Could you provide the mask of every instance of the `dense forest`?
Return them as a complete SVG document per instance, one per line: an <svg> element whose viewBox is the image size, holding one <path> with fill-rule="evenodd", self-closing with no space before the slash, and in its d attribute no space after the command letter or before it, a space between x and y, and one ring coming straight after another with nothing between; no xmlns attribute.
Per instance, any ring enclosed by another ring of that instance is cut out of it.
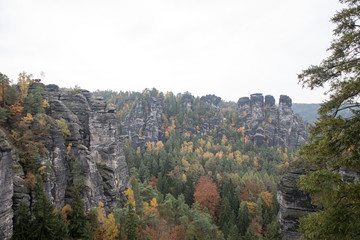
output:
<svg viewBox="0 0 360 240"><path fill-rule="evenodd" d="M139 220L139 235L143 239L150 235L152 239L263 239L279 239L279 228L276 218L278 207L276 198L277 184L281 173L292 160L294 152L287 149L277 148L255 147L247 138L242 127L237 128L239 118L234 103L219 102L220 108L215 108L199 98L194 98L188 93L175 95L171 93L163 94L155 89L149 90L145 89L142 93L136 92L122 92L104 91L95 93L102 96L110 103L114 104L118 110L117 114L121 125L126 116L134 110L137 101L143 101L144 110L150 112L146 99L153 97L160 97L163 101L162 129L165 135L162 141L148 142L142 147L132 145L128 138L124 138L124 148L131 177L132 191L130 195L136 210ZM192 128L199 129L205 124L204 119L214 117L229 120L222 123L221 130L214 129L205 135L190 134ZM191 108L186 109L185 99L193 98ZM143 130L139 129L140 137Z"/></svg>
<svg viewBox="0 0 360 240"><path fill-rule="evenodd" d="M279 228L276 218L278 208L276 193L279 176L293 158L294 153L291 149L255 147L247 138L242 127L237 127L238 115L232 103L219 102L219 107L215 108L205 101L194 97L191 109L185 115L182 99L190 96L189 93L175 95L171 93L163 94L154 89L137 93L104 91L95 93L104 97L110 105L117 107L118 125L121 132L122 120L135 108L135 102L145 100L154 96L162 96L164 109L162 117L163 138L134 148L129 138L122 138L123 146L130 174L131 187L124 191L124 201L119 203L117 208L107 208L102 202L98 202L98 207L85 212L84 202L81 197L84 191L82 170L77 159L71 156L71 144L67 144L68 160L72 185L65 191L69 203L57 210L43 188L52 166L44 165L41 160L46 152L46 138L54 128L60 129L65 140L70 137L69 127L64 119L54 120L46 114L50 106L46 99L46 92L43 84L35 83L31 75L20 73L17 85L10 82L6 75L1 74L1 125L5 135L17 149L20 159L19 163L24 172L26 187L30 197L29 201L19 201L16 212L13 239L203 239L279 239ZM203 127L206 118L217 117L224 120L220 124L221 130L212 129L206 134L191 134L183 130ZM75 95L82 90L75 88L68 90ZM106 173L107 165L97 167ZM192 116L193 122L186 121L187 116ZM145 112L149 110L144 103Z"/></svg>

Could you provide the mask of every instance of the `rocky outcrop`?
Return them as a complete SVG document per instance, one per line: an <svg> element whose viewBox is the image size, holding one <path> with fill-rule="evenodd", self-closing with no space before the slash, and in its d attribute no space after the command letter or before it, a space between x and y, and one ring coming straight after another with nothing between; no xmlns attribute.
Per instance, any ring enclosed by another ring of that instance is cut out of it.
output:
<svg viewBox="0 0 360 240"><path fill-rule="evenodd" d="M12 221L14 214L12 207L13 205L12 199L14 191L13 188L13 171L12 167L13 163L11 146L7 140L4 132L0 130L0 194L0 239L10 239L12 235L13 224Z"/></svg>
<svg viewBox="0 0 360 240"><path fill-rule="evenodd" d="M85 194L83 198L87 209L97 206L98 202L102 201L108 209L116 206L121 203L122 193L128 186L129 177L125 158L120 141L116 119L116 113L114 107L107 105L102 97L93 97L87 90L60 90L56 85L47 85L47 97L50 105L49 114L54 119L65 119L71 135L66 137L66 141L64 141L61 131L55 131L51 134L53 146L49 146L49 158L44 159L53 165L55 169L48 183L50 196L57 206L62 206L66 200L65 195L67 185L72 184L69 180L69 167L65 161L77 159L81 162L81 168L84 175ZM65 152L66 148L71 149L70 157Z"/></svg>
<svg viewBox="0 0 360 240"><path fill-rule="evenodd" d="M238 100L238 111L241 124L239 127L243 127L247 138L253 142L258 146L272 146L293 148L297 148L304 144L308 136L307 126L302 120L295 115L291 108L292 104L291 98L285 95L280 95L279 106L275 106L275 100L273 96L267 95L266 94L265 99L261 93L255 93L248 97L243 97Z"/></svg>
<svg viewBox="0 0 360 240"><path fill-rule="evenodd" d="M291 166L283 176L280 181L279 187L277 195L277 199L280 207L278 215L278 219L281 226L281 231L283 235L283 240L295 240L300 239L301 235L298 231L299 222L298 224L298 219L304 216L315 211L315 207L311 204L311 200L308 194L306 194L298 189L297 183L301 175L305 174L305 169L300 167Z"/></svg>
<svg viewBox="0 0 360 240"><path fill-rule="evenodd" d="M47 125L47 132L36 137L37 141L42 142L46 149L45 153L42 157L41 162L42 168L38 170L43 175L45 191L58 210L71 201L71 189L74 183L73 176L75 160L80 163L79 169L74 169L81 172L82 184L84 186L83 199L87 210L96 207L101 200L104 204L106 209L114 208L123 202L123 191L129 187L129 178L127 166L120 139L116 118L116 113L114 107L105 103L104 99L99 97L95 98L88 91L79 89L71 90L61 89L57 86L34 83L29 89L29 95L38 88L43 88L45 97L49 104L45 114L35 115L31 128L37 128L41 121ZM14 221L14 213L18 208L20 201L32 202L24 182L25 176L17 151L9 142L4 132L0 130L0 239L11 239ZM64 135L59 123L60 119L64 119L70 134Z"/></svg>
<svg viewBox="0 0 360 240"><path fill-rule="evenodd" d="M159 141L164 139L164 133L161 129L162 123L163 103L163 99L160 97L150 97L146 99L141 99L137 100L134 110L131 112L127 113L121 125L122 137L123 139L126 138L130 139L133 147L135 148L144 146L146 142L154 142Z"/></svg>

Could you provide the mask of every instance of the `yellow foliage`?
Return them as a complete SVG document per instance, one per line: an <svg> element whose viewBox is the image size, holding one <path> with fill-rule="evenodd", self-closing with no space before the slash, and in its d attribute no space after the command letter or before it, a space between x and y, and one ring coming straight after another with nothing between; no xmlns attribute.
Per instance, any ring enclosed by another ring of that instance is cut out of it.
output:
<svg viewBox="0 0 360 240"><path fill-rule="evenodd" d="M50 107L50 106L47 100L45 99L43 99L42 104L41 103L42 107L43 111L44 110L49 107Z"/></svg>
<svg viewBox="0 0 360 240"><path fill-rule="evenodd" d="M183 173L182 176L182 182L185 183L187 182L187 177L185 173Z"/></svg>
<svg viewBox="0 0 360 240"><path fill-rule="evenodd" d="M28 126L34 121L32 120L34 120L31 114L29 113L28 112L26 116L22 118L22 122L26 123L24 124Z"/></svg>
<svg viewBox="0 0 360 240"><path fill-rule="evenodd" d="M138 134L139 137L142 137L143 135L143 130L144 129L140 128Z"/></svg>
<svg viewBox="0 0 360 240"><path fill-rule="evenodd" d="M156 144L156 148L158 151L161 150L164 146L165 145L161 142L163 141L158 141Z"/></svg>
<svg viewBox="0 0 360 240"><path fill-rule="evenodd" d="M105 222L106 215L105 214L104 205L101 200L100 202L99 200L98 207L96 208L97 214L97 220L99 224L104 224Z"/></svg>
<svg viewBox="0 0 360 240"><path fill-rule="evenodd" d="M205 145L206 141L205 140L201 138L201 139L198 140L198 142L201 148L203 148Z"/></svg>
<svg viewBox="0 0 360 240"><path fill-rule="evenodd" d="M247 116L247 112L245 111L243 111L242 115L243 113L243 117L246 117Z"/></svg>
<svg viewBox="0 0 360 240"><path fill-rule="evenodd" d="M268 123L272 124L270 123L272 123L272 118L270 116L268 119Z"/></svg>
<svg viewBox="0 0 360 240"><path fill-rule="evenodd" d="M253 216L256 214L256 208L257 204L253 202L245 202L247 203L250 214Z"/></svg>
<svg viewBox="0 0 360 240"><path fill-rule="evenodd" d="M218 152L216 153L216 157L219 157L217 158L222 159L224 154L223 153L221 150L220 152Z"/></svg>
<svg viewBox="0 0 360 240"><path fill-rule="evenodd" d="M254 157L253 160L253 164L255 168L259 171L261 168L261 166L258 162L258 161L257 157Z"/></svg>
<svg viewBox="0 0 360 240"><path fill-rule="evenodd" d="M108 216L104 225L105 233L107 236L109 240L113 240L117 239L117 238L119 234L120 233L118 228L119 226L119 224L116 224L113 213L110 213Z"/></svg>
<svg viewBox="0 0 360 240"><path fill-rule="evenodd" d="M27 97L28 93L29 86L32 80L31 81L32 76L31 74L29 75L26 74L26 72L19 73L18 84L20 91L21 95L21 99L23 100Z"/></svg>
<svg viewBox="0 0 360 240"><path fill-rule="evenodd" d="M271 207L273 207L273 194L267 191L263 191L265 192L261 192L259 195L259 197L261 197L264 201L266 205L266 206Z"/></svg>
<svg viewBox="0 0 360 240"><path fill-rule="evenodd" d="M239 133L241 133L244 138L245 132L245 128L243 127L239 127L236 131Z"/></svg>
<svg viewBox="0 0 360 240"><path fill-rule="evenodd" d="M139 155L141 154L141 151L140 147L137 147L136 154Z"/></svg>
<svg viewBox="0 0 360 240"><path fill-rule="evenodd" d="M210 141L208 141L205 146L206 149L211 149L212 147L212 143L211 145Z"/></svg>
<svg viewBox="0 0 360 240"><path fill-rule="evenodd" d="M128 188L128 189L124 191L124 193L127 197L127 203L126 201L125 206L129 206L127 205L132 204L135 209L135 207L136 205L134 197L134 193L132 189L130 188Z"/></svg>
<svg viewBox="0 0 360 240"><path fill-rule="evenodd" d="M222 179L221 175L218 173L216 176L216 181L219 183L221 183Z"/></svg>
<svg viewBox="0 0 360 240"><path fill-rule="evenodd" d="M221 142L221 145L224 146L225 146L228 141L227 137L225 136L227 135L223 135Z"/></svg>
<svg viewBox="0 0 360 240"><path fill-rule="evenodd" d="M181 148L180 153L184 155L188 153L192 153L193 151L193 142L188 142L184 141L184 142L181 146Z"/></svg>
<svg viewBox="0 0 360 240"><path fill-rule="evenodd" d="M182 158L182 162L181 160L182 164L182 166L185 171L188 171L190 166L190 163L184 158Z"/></svg>
<svg viewBox="0 0 360 240"><path fill-rule="evenodd" d="M160 215L157 209L158 205L157 200L156 198L152 198L152 201L151 199L150 204L146 202L143 203L143 209L144 215L146 215L150 213L152 213L156 215L156 216L160 216Z"/></svg>

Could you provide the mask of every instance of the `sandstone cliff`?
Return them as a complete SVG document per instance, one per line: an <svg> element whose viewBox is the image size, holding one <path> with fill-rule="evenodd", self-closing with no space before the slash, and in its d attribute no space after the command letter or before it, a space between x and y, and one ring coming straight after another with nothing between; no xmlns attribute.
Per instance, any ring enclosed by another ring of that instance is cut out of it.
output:
<svg viewBox="0 0 360 240"><path fill-rule="evenodd" d="M83 198L86 209L95 208L100 200L108 210L121 204L123 197L122 193L129 185L129 179L128 170L118 131L115 109L105 103L101 97L94 98L87 90L64 90L55 85L34 84L30 87L29 92L39 86L45 89L45 97L50 105L42 116L48 122L49 132L46 136L41 136L38 140L43 142L47 150L45 155L41 160L41 166L51 166L43 173L45 190L58 210L70 201L68 193L74 183L71 176L74 167L72 163L76 160L80 162L80 167L84 188ZM10 239L12 234L13 216L21 200L31 201L24 180L25 176L16 150L9 142L5 134L0 130L0 235L0 239ZM64 119L71 135L64 137L62 131L55 120ZM32 125L39 124L35 120Z"/></svg>
<svg viewBox="0 0 360 240"><path fill-rule="evenodd" d="M304 144L308 136L307 125L291 110L292 102L291 98L285 95L280 95L279 106L276 106L274 97L269 95L265 96L265 100L261 93L251 94L251 97L243 97L238 100L238 112L240 117L241 125L245 130L245 133L248 138L258 146L272 146L294 148L298 148L303 144Z"/></svg>
<svg viewBox="0 0 360 240"><path fill-rule="evenodd" d="M223 112L228 108L221 98L214 95L207 95L200 98L196 98L186 92L185 94L164 98L164 96L150 97L137 97L131 108L125 114L121 124L121 130L122 138L131 140L132 147L135 148L144 146L146 142L164 141L166 129L172 119L177 119L176 127L182 134L199 135L206 135L214 131L221 137L229 127L230 119L225 118ZM291 98L285 95L281 95L278 106L275 104L275 100L273 96L268 95L264 98L262 94L258 93L250 95L252 97L243 97L239 99L237 109L238 121L232 124L239 128L243 128L245 136L257 146L270 146L294 148L299 148L306 140L308 136L307 124L292 111L292 102Z"/></svg>
<svg viewBox="0 0 360 240"><path fill-rule="evenodd" d="M280 223L281 227L281 231L283 235L283 240L295 240L300 239L301 235L298 231L299 224L298 219L310 213L315 211L315 207L311 204L311 200L308 194L306 194L298 189L297 183L301 175L305 174L305 169L298 166L291 166L283 176L280 181L279 187L277 195L277 199L280 207L278 215L278 219Z"/></svg>

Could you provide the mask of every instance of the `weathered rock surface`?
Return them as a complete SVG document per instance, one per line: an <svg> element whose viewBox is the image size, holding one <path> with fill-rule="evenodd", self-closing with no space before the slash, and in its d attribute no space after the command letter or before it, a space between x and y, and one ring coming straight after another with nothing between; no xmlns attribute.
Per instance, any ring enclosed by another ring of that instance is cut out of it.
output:
<svg viewBox="0 0 360 240"><path fill-rule="evenodd" d="M51 134L54 143L56 143L49 153L51 162L56 169L57 175L52 177L53 181L48 181L51 186L50 195L59 206L63 205L67 185L72 184L68 179L69 173L69 166L65 164L67 158L65 151L67 147L71 146L72 161L76 158L81 161L81 167L84 173L85 195L83 198L87 209L97 206L98 202L102 200L107 208L112 208L120 204L122 193L128 186L129 178L125 158L119 138L115 109L111 106L107 105L102 97L93 97L87 90L60 90L57 86L51 85L46 87L48 88L48 101L50 104L50 115L55 119L65 119L71 134L65 141L61 139L61 132ZM59 186L57 190L55 186Z"/></svg>
<svg viewBox="0 0 360 240"><path fill-rule="evenodd" d="M137 100L136 105L133 112L127 113L121 125L122 134L122 138L127 138L131 140L132 146L135 148L144 146L146 142L155 142L164 139L164 133L161 129L162 122L163 104L162 106L163 99L160 97L150 97L146 99L141 99Z"/></svg>
<svg viewBox="0 0 360 240"><path fill-rule="evenodd" d="M13 203L12 200L14 190L13 189L13 177L12 179L13 171L12 167L13 161L11 151L11 147L9 143L6 139L5 133L0 130L0 239L10 239L12 235L13 224L12 223L12 219L14 215L12 208Z"/></svg>
<svg viewBox="0 0 360 240"><path fill-rule="evenodd" d="M310 213L315 211L315 207L311 204L311 200L308 194L306 194L298 189L297 183L301 175L305 174L305 169L299 167L291 166L281 179L277 195L277 199L280 206L278 217L281 227L281 231L283 235L283 240L295 240L300 239L301 235L298 231L299 224L298 219Z"/></svg>
<svg viewBox="0 0 360 240"><path fill-rule="evenodd" d="M57 209L61 209L65 204L70 202L68 192L73 184L71 176L73 162L78 158L83 178L84 191L83 198L86 209L96 207L100 201L104 202L106 210L121 205L123 198L122 192L129 186L129 178L127 166L121 143L116 120L116 113L114 107L106 104L103 98L95 98L87 90L64 90L55 85L49 85L37 84L37 86L30 86L29 93L39 86L45 88L45 96L50 106L40 118L47 121L49 128L49 134L39 137L39 141L44 142L47 152L41 160L41 165L46 166L43 171L44 181L44 187L50 199L55 205ZM20 201L31 202L27 188L24 182L25 176L16 149L12 147L4 133L0 129L0 239L11 239L14 221L14 213L18 208ZM61 129L57 123L63 117L72 135L64 137ZM152 117L158 120L158 115ZM37 125L37 120L32 123Z"/></svg>
<svg viewBox="0 0 360 240"><path fill-rule="evenodd" d="M291 98L285 95L280 95L279 106L276 106L274 97L269 95L265 96L265 102L262 93L256 93L251 95L251 97L243 97L238 100L238 112L240 117L241 125L245 129L246 137L258 146L272 146L293 148L297 148L304 144L308 136L307 125L295 115L291 108L292 104Z"/></svg>

